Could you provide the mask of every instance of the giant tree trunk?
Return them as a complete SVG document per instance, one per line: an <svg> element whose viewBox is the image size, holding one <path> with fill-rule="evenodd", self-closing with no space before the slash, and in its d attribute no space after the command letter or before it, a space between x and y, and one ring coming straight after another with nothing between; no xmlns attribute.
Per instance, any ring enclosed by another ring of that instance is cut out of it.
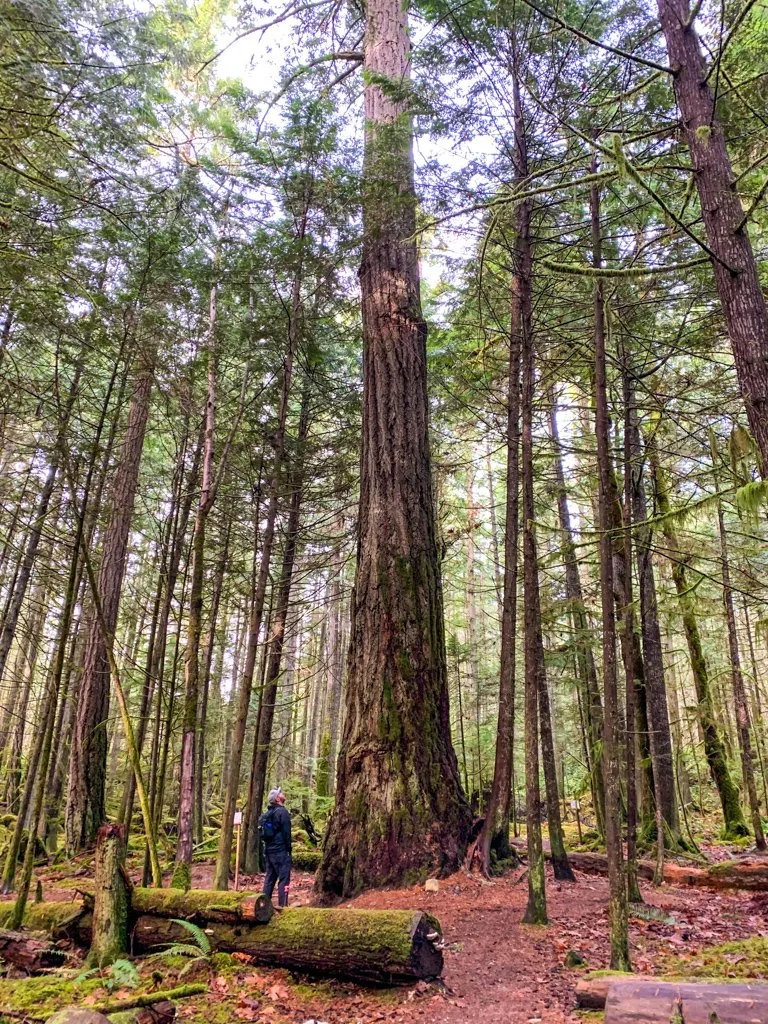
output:
<svg viewBox="0 0 768 1024"><path fill-rule="evenodd" d="M734 182L734 177L722 127L716 112L714 96L707 80L707 71L691 16L689 0L657 0L660 22L665 36L670 63L674 71L673 84L690 153L694 180L698 191L703 222L710 247L716 258L712 261L715 280L734 355L734 360L750 426L761 454L763 476L768 475L768 311L759 278L757 266L746 228L745 216Z"/></svg>
<svg viewBox="0 0 768 1024"><path fill-rule="evenodd" d="M595 427L597 446L599 486L598 491L600 576L603 635L604 726L603 733L603 773L605 792L605 827L609 877L610 965L614 970L627 970L630 966L628 937L627 900L621 830L619 779L619 715L616 654L616 626L613 587L614 582L611 536L613 491L611 477L610 446L610 424L606 372L605 314L602 281L597 276L594 281L595 399ZM602 243L599 194L596 184L590 187L592 258L594 268L600 268ZM596 159L592 169L596 171Z"/></svg>
<svg viewBox="0 0 768 1024"><path fill-rule="evenodd" d="M65 814L66 847L72 852L93 839L105 816L104 801L107 744L104 726L109 709L110 677L104 639L98 617L93 613L89 626L70 753L68 793ZM150 365L142 365L134 388L120 457L115 473L111 502L111 518L105 534L99 576L99 598L107 631L113 636L117 620L130 526L136 492L154 372Z"/></svg>
<svg viewBox="0 0 768 1024"><path fill-rule="evenodd" d="M651 450L651 464L654 475L657 503L679 604L697 700L696 713L703 738L705 756L712 779L717 788L724 816L725 836L732 839L748 834L740 803L739 789L732 779L722 738L718 729L710 686L708 666L704 654L696 615L691 583L688 577L688 567L690 556L682 552L670 513L670 507L666 481L655 451Z"/></svg>
<svg viewBox="0 0 768 1024"><path fill-rule="evenodd" d="M363 321L363 413L357 573L353 601L346 698L347 712L337 773L336 804L329 824L316 885L324 896L346 895L367 886L397 884L414 874L455 870L464 855L471 815L461 788L456 759L451 742L441 588L430 465L426 373L426 330L420 307L418 256L414 240L416 203L413 185L409 41L405 6L398 0L372 0L367 4L364 65L366 131L363 194L363 255L360 273Z"/></svg>

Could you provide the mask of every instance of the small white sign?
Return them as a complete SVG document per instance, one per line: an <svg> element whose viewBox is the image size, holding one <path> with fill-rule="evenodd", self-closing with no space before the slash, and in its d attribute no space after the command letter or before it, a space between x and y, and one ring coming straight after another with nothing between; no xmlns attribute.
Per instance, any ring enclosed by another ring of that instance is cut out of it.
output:
<svg viewBox="0 0 768 1024"><path fill-rule="evenodd" d="M242 811L236 811L234 814L234 825L237 826L242 824L242 820L243 816Z"/></svg>
<svg viewBox="0 0 768 1024"><path fill-rule="evenodd" d="M571 799L570 804L570 808L575 811L580 809L580 803L579 801L575 799Z"/></svg>

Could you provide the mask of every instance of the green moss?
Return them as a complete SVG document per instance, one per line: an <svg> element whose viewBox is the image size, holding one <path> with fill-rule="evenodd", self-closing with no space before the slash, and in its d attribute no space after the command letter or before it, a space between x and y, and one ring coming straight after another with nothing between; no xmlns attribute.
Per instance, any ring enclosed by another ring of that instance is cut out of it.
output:
<svg viewBox="0 0 768 1024"><path fill-rule="evenodd" d="M82 901L64 902L28 903L25 911L23 924L28 930L45 932L49 934L74 922L83 911ZM16 901L0 901L0 928L7 927Z"/></svg>
<svg viewBox="0 0 768 1024"><path fill-rule="evenodd" d="M0 991L0 1016L5 1012L16 1014L28 1010L33 1017L45 1019L59 1009L82 1001L84 997L101 988L101 978L90 978L76 983L77 972L68 972L62 975L49 975L15 981L4 979Z"/></svg>
<svg viewBox="0 0 768 1024"><path fill-rule="evenodd" d="M207 912L239 912L243 903L253 898L256 893L244 891L229 891L169 888L159 889L136 887L132 894L132 909L137 913L153 914L163 917L172 917L189 918L199 914L203 915Z"/></svg>
<svg viewBox="0 0 768 1024"><path fill-rule="evenodd" d="M703 950L689 957L669 956L660 961L658 965L663 972L677 976L709 978L768 978L768 938L755 938L731 942Z"/></svg>
<svg viewBox="0 0 768 1024"><path fill-rule="evenodd" d="M304 871L311 872L315 872L320 864L321 856L321 851L318 849L298 850L294 848L292 852L292 860L294 868Z"/></svg>
<svg viewBox="0 0 768 1024"><path fill-rule="evenodd" d="M186 891L191 888L191 875L190 866L183 862L177 862L174 869L171 885L172 889L178 889Z"/></svg>
<svg viewBox="0 0 768 1024"><path fill-rule="evenodd" d="M246 952L259 962L290 967L305 968L307 952L319 947L323 949L325 964L329 971L344 969L345 965L354 964L355 975L379 982L408 975L407 967L412 952L414 928L423 920L418 912L405 910L375 911L352 909L325 909L302 907L287 909L276 915L268 925L248 927L217 924L216 939L220 949ZM441 933L440 923L434 918L426 915L425 930Z"/></svg>

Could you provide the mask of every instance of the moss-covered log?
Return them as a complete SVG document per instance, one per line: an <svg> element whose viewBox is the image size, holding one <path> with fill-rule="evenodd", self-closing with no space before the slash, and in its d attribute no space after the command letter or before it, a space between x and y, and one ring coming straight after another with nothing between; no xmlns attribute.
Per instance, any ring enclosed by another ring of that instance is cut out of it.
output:
<svg viewBox="0 0 768 1024"><path fill-rule="evenodd" d="M208 930L213 945L221 950L247 953L259 963L383 984L439 976L443 966L440 925L435 919L421 912L306 908L289 908L277 914L268 925L252 926L215 923ZM137 920L134 931L134 944L137 951L189 939L184 930L170 919L142 914Z"/></svg>
<svg viewBox="0 0 768 1024"><path fill-rule="evenodd" d="M89 946L91 939L92 915L92 901L62 901L27 904L23 921L23 928L31 932L41 932L55 939L68 938L82 946ZM6 927L15 906L15 901L0 901L0 928Z"/></svg>
<svg viewBox="0 0 768 1024"><path fill-rule="evenodd" d="M135 888L132 893L131 908L134 915L148 915L166 918L180 918L204 923L253 924L266 924L274 914L271 902L263 893L197 890Z"/></svg>

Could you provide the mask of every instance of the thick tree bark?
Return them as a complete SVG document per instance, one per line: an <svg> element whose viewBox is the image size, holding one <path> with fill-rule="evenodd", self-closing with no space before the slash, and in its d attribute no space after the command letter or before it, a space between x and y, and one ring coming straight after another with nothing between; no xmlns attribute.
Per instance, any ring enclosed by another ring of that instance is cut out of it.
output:
<svg viewBox="0 0 768 1024"><path fill-rule="evenodd" d="M107 745L104 725L108 714L110 690L109 669L102 630L97 616L93 615L89 625L70 754L65 826L67 849L74 851L95 838L96 832L104 819L104 791ZM126 430L114 479L111 498L111 518L105 534L99 576L99 598L107 631L113 636L116 625L130 529L149 407L153 376L151 364L140 365L132 397Z"/></svg>
<svg viewBox="0 0 768 1024"><path fill-rule="evenodd" d="M703 650L688 571L690 556L682 552L670 514L670 506L667 485L656 452L651 449L651 465L655 481L656 497L673 578L679 603L697 701L696 714L703 738L704 753L713 782L717 788L723 812L725 837L736 838L746 835L748 830L741 810L739 789L732 779L721 734L718 728L709 680L709 670Z"/></svg>
<svg viewBox="0 0 768 1024"><path fill-rule="evenodd" d="M597 446L599 485L598 494L600 575L603 630L603 674L604 696L603 773L605 792L605 818L610 897L609 910L611 954L610 967L615 970L630 969L627 914L627 898L622 841L619 783L619 712L616 655L616 626L614 600L614 579L611 537L613 488L611 479L610 428L606 372L605 314L602 281L598 276L594 281L595 399L595 427ZM601 266L602 242L599 193L596 185L591 185L590 193L592 260L595 269ZM592 169L597 170L595 159Z"/></svg>
<svg viewBox="0 0 768 1024"><path fill-rule="evenodd" d="M762 458L762 474L768 476L768 312L746 226L745 217L735 183L722 125L718 117L702 53L691 15L689 0L657 0L659 15L673 72L674 89L688 146L707 239L714 255L713 272L734 355L734 360L750 426Z"/></svg>
<svg viewBox="0 0 768 1024"><path fill-rule="evenodd" d="M336 805L329 823L316 886L326 896L348 895L366 886L396 884L414 875L455 870L464 855L471 815L461 789L456 758L451 744L441 586L430 465L426 376L426 330L420 307L418 256L414 238L416 203L413 184L409 41L406 8L397 0L372 0L367 4L364 52L366 130L363 195L363 255L360 273L363 321L363 424L357 572L353 602L346 694L347 711L338 768Z"/></svg>

